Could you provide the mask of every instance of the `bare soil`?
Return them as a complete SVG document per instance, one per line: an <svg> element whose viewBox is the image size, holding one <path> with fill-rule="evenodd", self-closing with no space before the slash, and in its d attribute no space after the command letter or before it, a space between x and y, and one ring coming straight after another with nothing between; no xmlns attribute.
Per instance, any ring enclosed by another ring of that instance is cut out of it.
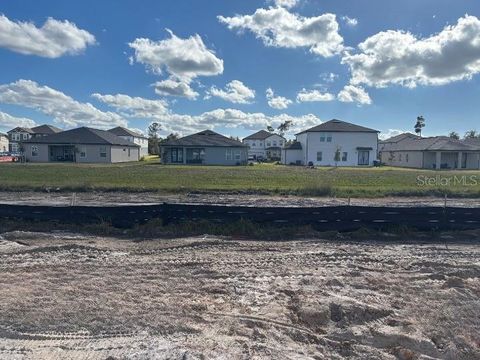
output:
<svg viewBox="0 0 480 360"><path fill-rule="evenodd" d="M480 359L480 239L457 243L333 242L319 240L282 242L260 242L208 237L136 242L128 240L82 236L73 234L12 232L2 234L0 241L0 359L361 359Z"/></svg>
<svg viewBox="0 0 480 360"><path fill-rule="evenodd" d="M86 206L103 206L108 205L112 206L149 204L167 203L190 204L206 204L240 206L285 207L315 207L349 205L368 206L396 206L400 207L415 206L445 206L445 199L436 197L393 197L369 198L355 198L349 199L343 198L321 197L281 196L263 195L243 193L227 193L215 192L176 194L171 195L153 192L82 192L76 193L54 192L16 192L0 191L0 204L46 205L57 206L81 205ZM452 198L447 200L447 206L464 207L480 207L480 199L470 198Z"/></svg>

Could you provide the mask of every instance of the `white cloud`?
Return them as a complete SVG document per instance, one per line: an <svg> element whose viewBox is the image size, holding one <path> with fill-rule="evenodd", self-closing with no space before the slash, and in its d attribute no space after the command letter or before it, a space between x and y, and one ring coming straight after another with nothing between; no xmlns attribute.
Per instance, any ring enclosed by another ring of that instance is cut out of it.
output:
<svg viewBox="0 0 480 360"><path fill-rule="evenodd" d="M377 87L383 87L393 84L411 87L419 85L441 85L460 80L467 79L480 72L480 21L476 16L466 16L459 19L457 24L445 27L441 32L426 38L419 38L408 32L390 30L373 35L358 45L359 53L355 54L346 54L341 61L349 66L352 76L351 83L355 85L362 84Z"/></svg>
<svg viewBox="0 0 480 360"><path fill-rule="evenodd" d="M157 116L168 112L168 105L166 101L162 100L152 100L139 97L132 97L123 94L109 95L102 95L95 92L92 97L122 112L125 117L146 118L153 118Z"/></svg>
<svg viewBox="0 0 480 360"><path fill-rule="evenodd" d="M25 107L35 109L53 118L56 123L67 127L84 126L88 126L102 128L108 128L119 125L126 126L126 122L120 115L110 112L104 112L96 108L91 103L81 103L68 96L61 92L46 86L41 86L34 81L26 80L19 80L10 84L0 85L0 103L19 105Z"/></svg>
<svg viewBox="0 0 480 360"><path fill-rule="evenodd" d="M95 44L95 37L85 30L79 29L75 24L68 21L59 21L49 17L42 27L38 28L31 22L15 22L10 20L4 15L0 15L0 47L6 48L15 52L27 55L35 55L48 58L57 58L63 55L68 54L72 55L80 53L89 45Z"/></svg>
<svg viewBox="0 0 480 360"><path fill-rule="evenodd" d="M144 38L138 38L128 45L135 50L134 59L136 62L144 64L156 73L160 74L165 70L170 74L189 83L191 79L201 76L210 76L222 74L224 69L222 60L217 57L214 52L206 47L201 37L197 34L186 39L179 38L169 30L166 30L170 33L171 37L167 39L158 41L154 41Z"/></svg>
<svg viewBox="0 0 480 360"><path fill-rule="evenodd" d="M339 75L334 73L330 73L332 72L328 73L322 73L320 76L321 80L327 83L332 83L337 79Z"/></svg>
<svg viewBox="0 0 480 360"><path fill-rule="evenodd" d="M292 8L296 6L301 1L299 0L271 0L267 1L270 3L274 3L276 6L281 7L288 8Z"/></svg>
<svg viewBox="0 0 480 360"><path fill-rule="evenodd" d="M345 86L339 93L337 97L339 101L344 102L356 102L360 104L371 104L372 101L368 93L361 87L355 86L350 84Z"/></svg>
<svg viewBox="0 0 480 360"><path fill-rule="evenodd" d="M254 130L264 129L269 125L277 127L282 123L288 120L292 121L292 127L289 131L289 134L293 134L307 128L321 123L320 119L312 114L294 117L286 114L282 114L275 116L269 116L262 113L246 113L242 111L234 109L217 109L198 115L185 115L172 113L159 116L155 121L162 123L162 129L164 133L176 132L185 135L198 131L206 129L214 129L219 127L236 129L235 128Z"/></svg>
<svg viewBox="0 0 480 360"><path fill-rule="evenodd" d="M199 93L192 89L189 82L183 81L172 77L172 78L154 83L155 91L158 95L165 96L171 96L184 97L193 100L198 97Z"/></svg>
<svg viewBox="0 0 480 360"><path fill-rule="evenodd" d="M233 103L246 104L251 102L255 97L255 91L251 89L244 85L240 80L234 80L226 85L225 90L219 89L214 86L209 90L207 94L207 98L212 96L221 98L222 99Z"/></svg>
<svg viewBox="0 0 480 360"><path fill-rule="evenodd" d="M331 101L335 100L335 96L333 94L326 92L328 93L323 93L317 90L312 90L302 89L297 95L297 102L324 102Z"/></svg>
<svg viewBox="0 0 480 360"><path fill-rule="evenodd" d="M0 111L0 129L3 129L4 131L8 131L16 127L26 127L28 128L37 126L34 120L26 118L21 118L13 116L4 112Z"/></svg>
<svg viewBox="0 0 480 360"><path fill-rule="evenodd" d="M275 109L284 109L288 108L288 106L292 104L292 100L286 98L281 96L275 96L273 89L269 88L266 91L266 97L269 106Z"/></svg>
<svg viewBox="0 0 480 360"><path fill-rule="evenodd" d="M257 9L253 15L239 15L231 17L217 16L220 22L226 24L228 28L232 30L236 29L240 31L248 30L252 32L268 46L290 48L305 47L309 48L312 53L325 57L329 57L338 54L344 50L343 39L339 32L339 26L335 15L329 13L314 17L305 17L290 12L286 9L281 7L271 7L267 9Z"/></svg>
<svg viewBox="0 0 480 360"><path fill-rule="evenodd" d="M405 133L410 133L410 131L401 130L397 129L388 129L387 131L383 131L379 134L379 138L382 140L385 140L398 135Z"/></svg>
<svg viewBox="0 0 480 360"><path fill-rule="evenodd" d="M355 18L351 18L348 16L343 16L342 19L345 23L347 25L351 27L354 27L358 25L358 20Z"/></svg>

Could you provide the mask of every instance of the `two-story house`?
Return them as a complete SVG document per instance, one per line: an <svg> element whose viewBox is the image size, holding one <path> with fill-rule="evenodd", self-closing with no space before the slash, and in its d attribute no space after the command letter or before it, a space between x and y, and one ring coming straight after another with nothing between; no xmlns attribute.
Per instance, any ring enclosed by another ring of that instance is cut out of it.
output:
<svg viewBox="0 0 480 360"><path fill-rule="evenodd" d="M140 157L147 156L148 154L148 138L141 134L120 126L107 130L111 133L124 139L140 146Z"/></svg>
<svg viewBox="0 0 480 360"><path fill-rule="evenodd" d="M9 151L9 139L7 134L1 133L0 134L0 153L7 152Z"/></svg>
<svg viewBox="0 0 480 360"><path fill-rule="evenodd" d="M9 152L14 153L18 153L22 152L22 142L29 140L32 138L38 138L57 133L62 132L62 130L54 126L45 124L33 128L17 127L9 131L8 130L9 146Z"/></svg>
<svg viewBox="0 0 480 360"><path fill-rule="evenodd" d="M289 164L323 166L367 166L372 165L377 158L378 146L378 135L379 131L350 123L334 119L309 129L296 134L296 141L292 144L282 150L282 163Z"/></svg>
<svg viewBox="0 0 480 360"><path fill-rule="evenodd" d="M281 151L283 147L286 143L286 139L282 136L263 130L261 130L243 139L243 143L249 147L248 154L249 158L258 159L277 160L281 159Z"/></svg>

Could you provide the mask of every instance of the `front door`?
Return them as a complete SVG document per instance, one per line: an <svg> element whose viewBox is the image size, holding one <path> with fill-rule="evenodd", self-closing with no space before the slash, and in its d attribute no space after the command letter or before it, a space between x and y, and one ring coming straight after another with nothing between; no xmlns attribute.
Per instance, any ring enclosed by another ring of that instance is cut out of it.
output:
<svg viewBox="0 0 480 360"><path fill-rule="evenodd" d="M369 159L369 151L359 151L358 154L358 165L368 165L370 164Z"/></svg>

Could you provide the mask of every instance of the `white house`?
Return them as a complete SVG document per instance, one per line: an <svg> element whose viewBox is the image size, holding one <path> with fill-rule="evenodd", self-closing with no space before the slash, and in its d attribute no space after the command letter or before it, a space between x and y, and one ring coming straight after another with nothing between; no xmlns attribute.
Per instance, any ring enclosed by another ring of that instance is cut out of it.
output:
<svg viewBox="0 0 480 360"><path fill-rule="evenodd" d="M248 154L249 157L253 157L255 159L262 158L270 160L280 160L281 156L281 150L286 143L286 139L278 134L274 134L264 130L261 130L243 139L243 143L249 147Z"/></svg>
<svg viewBox="0 0 480 360"><path fill-rule="evenodd" d="M378 135L379 131L335 119L296 134L296 141L282 150L282 163L287 164L306 165L311 164L317 166L370 166L377 159L378 141Z"/></svg>
<svg viewBox="0 0 480 360"><path fill-rule="evenodd" d="M1 133L0 134L0 153L4 152L8 152L9 150L9 139L7 134Z"/></svg>
<svg viewBox="0 0 480 360"><path fill-rule="evenodd" d="M143 135L123 127L118 126L107 131L111 133L124 139L140 146L140 157L147 156L148 154L148 138Z"/></svg>

